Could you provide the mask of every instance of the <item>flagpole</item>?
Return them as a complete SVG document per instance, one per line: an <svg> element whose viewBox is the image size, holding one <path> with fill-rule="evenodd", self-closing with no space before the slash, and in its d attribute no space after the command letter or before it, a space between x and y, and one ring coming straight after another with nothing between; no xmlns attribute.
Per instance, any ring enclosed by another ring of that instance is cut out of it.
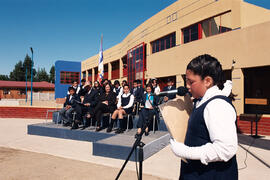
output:
<svg viewBox="0 0 270 180"><path fill-rule="evenodd" d="M103 79L104 75L103 59L103 34L101 34L100 48L99 55L98 70L98 80L100 84L102 79Z"/></svg>

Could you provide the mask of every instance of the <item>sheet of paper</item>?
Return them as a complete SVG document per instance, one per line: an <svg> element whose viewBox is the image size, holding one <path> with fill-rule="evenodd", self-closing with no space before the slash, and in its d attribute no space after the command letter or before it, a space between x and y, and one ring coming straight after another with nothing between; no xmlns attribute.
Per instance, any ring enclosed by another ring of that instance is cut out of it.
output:
<svg viewBox="0 0 270 180"><path fill-rule="evenodd" d="M159 108L164 120L168 130L173 138L177 141L180 142L184 143L187 128L189 116L191 114L193 107L192 101L190 96L188 94L185 96L178 96L174 99L169 101L166 103L159 105Z"/></svg>

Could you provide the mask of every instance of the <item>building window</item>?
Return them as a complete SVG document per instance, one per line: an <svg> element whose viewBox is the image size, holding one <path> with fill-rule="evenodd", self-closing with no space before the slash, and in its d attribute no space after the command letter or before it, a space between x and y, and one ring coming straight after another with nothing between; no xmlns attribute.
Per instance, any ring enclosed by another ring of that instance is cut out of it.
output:
<svg viewBox="0 0 270 180"><path fill-rule="evenodd" d="M231 27L231 14L232 13L228 12L214 17L212 17L201 22L202 25L203 37L207 37L215 35L226 32L233 30L229 27Z"/></svg>
<svg viewBox="0 0 270 180"><path fill-rule="evenodd" d="M84 79L86 79L86 71L84 71L82 72L83 78Z"/></svg>
<svg viewBox="0 0 270 180"><path fill-rule="evenodd" d="M220 26L219 28L219 32L222 33L227 32L233 30L231 28Z"/></svg>
<svg viewBox="0 0 270 180"><path fill-rule="evenodd" d="M144 72L146 69L146 44L144 43L142 43L140 44L129 50L128 49L127 56L127 65L128 71L127 69L128 75L128 83L130 86L130 88L132 84L135 79L140 79L143 83L144 79Z"/></svg>
<svg viewBox="0 0 270 180"><path fill-rule="evenodd" d="M98 77L98 67L95 67L94 70L94 81L97 81Z"/></svg>
<svg viewBox="0 0 270 180"><path fill-rule="evenodd" d="M165 50L166 49L168 49L174 47L176 44L176 36L175 32L174 32L170 34L154 41L151 43L152 49L152 53L154 53Z"/></svg>
<svg viewBox="0 0 270 180"><path fill-rule="evenodd" d="M112 66L111 79L118 79L120 77L119 72L120 74L119 67L119 60L112 62L111 65Z"/></svg>
<svg viewBox="0 0 270 180"><path fill-rule="evenodd" d="M3 92L4 95L6 95L10 94L10 90L6 89L4 89Z"/></svg>
<svg viewBox="0 0 270 180"><path fill-rule="evenodd" d="M26 93L26 91L21 89L22 90L19 90L18 94L21 95L25 95Z"/></svg>
<svg viewBox="0 0 270 180"><path fill-rule="evenodd" d="M183 34L184 43L187 43L192 41L197 40L202 38L202 32L201 23L197 23L195 24L185 28L182 30Z"/></svg>
<svg viewBox="0 0 270 180"><path fill-rule="evenodd" d="M88 72L88 81L92 81L92 69L89 69Z"/></svg>
<svg viewBox="0 0 270 180"><path fill-rule="evenodd" d="M71 84L75 81L80 82L80 72L71 72L61 71L60 74L60 83L63 84Z"/></svg>

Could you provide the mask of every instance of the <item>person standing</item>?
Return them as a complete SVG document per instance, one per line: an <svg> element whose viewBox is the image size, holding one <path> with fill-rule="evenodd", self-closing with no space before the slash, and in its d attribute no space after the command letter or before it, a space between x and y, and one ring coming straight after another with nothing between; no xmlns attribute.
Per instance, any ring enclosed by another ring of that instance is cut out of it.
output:
<svg viewBox="0 0 270 180"><path fill-rule="evenodd" d="M174 86L174 83L172 79L168 79L167 84L167 86L163 88L163 91L167 91L174 90L177 88ZM167 94L169 95L165 96L163 100L165 101L163 102L168 102L166 101L176 98L176 95L174 94Z"/></svg>
<svg viewBox="0 0 270 180"><path fill-rule="evenodd" d="M190 179L195 180L199 179L228 180L238 180L238 171L236 157L237 148L238 144L237 137L236 119L237 117L235 109L230 98L225 96L221 89L223 88L223 76L222 67L219 61L215 58L207 54L192 59L188 65L186 71L186 77L187 87L192 95L197 100L192 113L189 118L187 130L184 143L180 143L173 139L170 140L171 148L175 155L187 159L187 162L181 161L180 179Z"/></svg>

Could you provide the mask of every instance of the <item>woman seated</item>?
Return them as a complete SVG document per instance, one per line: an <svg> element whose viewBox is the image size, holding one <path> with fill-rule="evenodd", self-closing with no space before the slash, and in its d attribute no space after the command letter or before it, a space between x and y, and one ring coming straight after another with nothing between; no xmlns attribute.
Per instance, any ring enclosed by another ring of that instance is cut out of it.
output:
<svg viewBox="0 0 270 180"><path fill-rule="evenodd" d="M130 89L128 84L125 84L123 88L123 94L118 96L119 98L117 105L117 109L114 112L111 119L111 123L107 130L107 132L111 132L112 130L112 128L117 116L118 116L120 126L118 130L114 133L120 134L118 133L123 133L125 130L125 125L123 121L123 115L127 114L131 114L132 110L133 110L134 96L130 93Z"/></svg>
<svg viewBox="0 0 270 180"><path fill-rule="evenodd" d="M158 102L158 101L157 97L152 94L153 86L149 83L146 87L146 93L143 95L141 103L141 111L139 114L139 120L137 124L138 130L137 129L137 134L141 134L143 128L146 126L145 133L146 136L150 135L149 134L149 130L148 126L151 124L152 124L154 114L156 113L155 107L157 106Z"/></svg>
<svg viewBox="0 0 270 180"><path fill-rule="evenodd" d="M106 84L105 87L105 92L100 95L98 103L96 107L95 106L94 115L95 121L97 122L97 126L96 131L98 131L102 130L101 125L101 117L103 113L113 113L116 108L116 95L115 93L111 91L111 86L108 84Z"/></svg>

